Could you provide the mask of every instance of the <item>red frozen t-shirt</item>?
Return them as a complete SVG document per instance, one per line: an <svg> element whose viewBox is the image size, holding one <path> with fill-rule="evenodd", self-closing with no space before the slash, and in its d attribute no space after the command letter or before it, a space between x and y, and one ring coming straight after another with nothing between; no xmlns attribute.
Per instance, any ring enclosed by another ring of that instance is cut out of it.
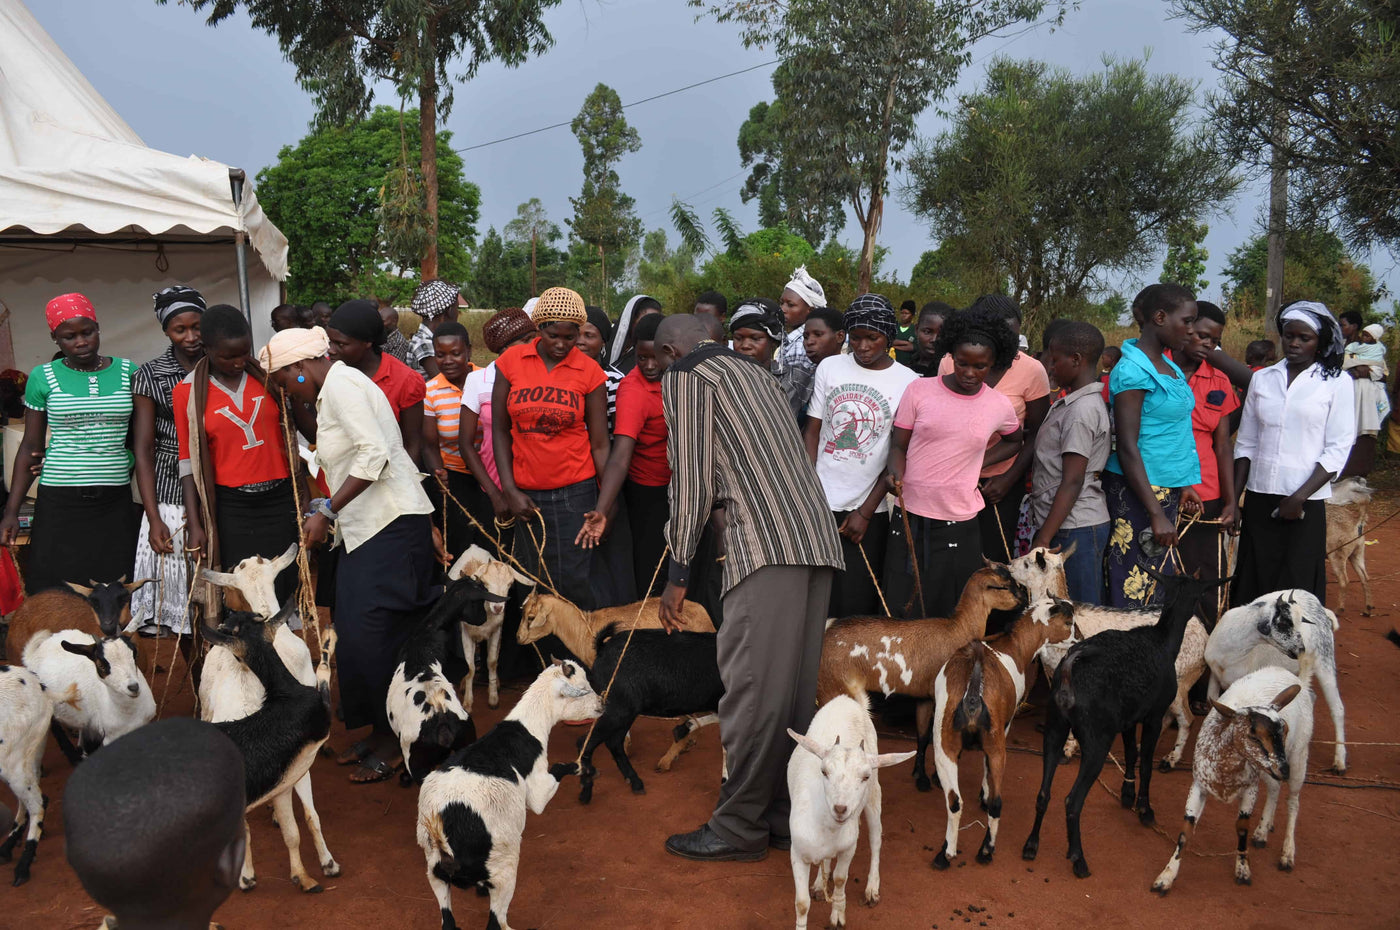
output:
<svg viewBox="0 0 1400 930"><path fill-rule="evenodd" d="M585 416L585 397L607 381L599 364L576 348L548 370L534 342L509 348L496 361L498 376L509 383L506 408L510 418L515 484L523 490L557 489L597 477Z"/></svg>
<svg viewBox="0 0 1400 930"><path fill-rule="evenodd" d="M1237 394L1227 376L1203 360L1189 380L1189 384L1195 397L1195 405L1192 412L1192 429L1200 462L1201 482L1194 487L1202 500L1208 502L1220 498L1221 492L1216 454L1212 439L1213 434L1221 419L1228 416L1241 406Z"/></svg>
<svg viewBox="0 0 1400 930"><path fill-rule="evenodd" d="M279 407L257 378L245 374L238 390L230 391L214 378L210 379L204 414L204 421L215 484L226 487L238 487L290 477ZM177 433L179 462L189 464L191 440L187 412L193 383L192 373L172 390L172 402Z"/></svg>
<svg viewBox="0 0 1400 930"><path fill-rule="evenodd" d="M383 353L378 371L373 375L372 380L385 394L396 417L399 421L404 410L424 401L426 394L426 384L422 376L388 353Z"/></svg>
<svg viewBox="0 0 1400 930"><path fill-rule="evenodd" d="M623 378L618 387L614 435L630 437L636 442L627 477L637 484L654 487L669 485L671 473L667 458L667 430L664 417L660 382L647 381L639 368L635 368Z"/></svg>

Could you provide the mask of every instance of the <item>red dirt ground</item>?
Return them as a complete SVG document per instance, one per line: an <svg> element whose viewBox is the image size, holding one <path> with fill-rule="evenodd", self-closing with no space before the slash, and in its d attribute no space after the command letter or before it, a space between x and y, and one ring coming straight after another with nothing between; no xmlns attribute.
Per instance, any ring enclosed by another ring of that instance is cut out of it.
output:
<svg viewBox="0 0 1400 930"><path fill-rule="evenodd" d="M1076 880L1065 859L1063 804L1078 762L1063 767L1056 778L1038 862L1026 863L1018 855L1031 823L1040 770L1037 711L1014 724L1000 840L995 862L985 867L972 861L984 829L975 805L965 814L960 856L950 871L934 872L928 862L942 842L946 814L940 794L917 794L905 766L884 771L883 901L871 910L857 904L869 864L865 839L853 864L848 924L855 928L1040 928L1076 923L1120 927L1396 927L1400 888L1395 849L1400 848L1400 728L1391 704L1400 670L1400 651L1382 637L1400 619L1400 582L1390 547L1400 547L1400 517L1371 533L1376 616L1360 617L1358 585L1338 636L1341 689L1347 708L1350 770L1346 779L1319 774L1331 757L1331 745L1314 743L1309 768L1317 774L1302 793L1296 871L1277 871L1279 832L1266 850L1250 850L1253 887L1232 884L1233 810L1209 801L1192 849L1211 857L1187 856L1174 892L1160 900L1147 890L1171 853L1171 841L1144 827L1116 801L1117 771L1107 766L1116 796L1096 787L1086 806L1082 830L1092 878ZM670 722L644 719L633 729L632 756L648 787L646 796L632 796L604 750L594 759L601 773L591 807L577 804L577 780L567 779L545 815L529 818L511 921L518 927L665 927L768 928L793 925L792 875L785 852L754 864L696 864L673 858L662 850L666 835L704 822L715 799L719 766L718 732L710 727L668 775L650 771L668 743ZM338 926L438 929L440 920L414 839L416 792L392 782L353 787L328 758L314 767L316 795L329 846L344 869L318 896L301 893L289 882L285 848L266 808L251 815L259 885L252 893L233 895L215 917L230 930ZM47 829L29 885L0 889L0 927L94 928L102 918L63 859L62 786L70 770L51 742L46 759ZM1160 824L1174 839L1190 780L1188 770L1154 777L1153 802ZM458 890L453 908L462 927L484 926L487 902ZM560 726L551 739L551 759L572 759L581 730ZM479 729L496 721L519 695L519 688L506 690L500 711L486 710L484 686L478 685ZM971 752L963 760L963 796L976 797L981 760ZM1319 696L1314 737L1330 741L1333 727ZM881 730L884 752L912 748L912 739ZM189 713L189 689L171 697L166 713ZM1373 525L1397 507L1393 499L1372 505ZM303 828L303 861L318 875L313 850ZM816 902L811 926L824 925L828 905ZM337 727L330 742L343 747L346 736ZM1166 731L1158 748L1165 752L1175 731ZM1392 788L1364 787L1379 780L1398 783ZM0 803L14 800L0 787Z"/></svg>

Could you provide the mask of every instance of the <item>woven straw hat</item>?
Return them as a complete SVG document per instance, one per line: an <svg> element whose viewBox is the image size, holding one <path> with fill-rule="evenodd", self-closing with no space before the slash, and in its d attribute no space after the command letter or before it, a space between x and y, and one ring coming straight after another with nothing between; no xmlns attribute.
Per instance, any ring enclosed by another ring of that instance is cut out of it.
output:
<svg viewBox="0 0 1400 930"><path fill-rule="evenodd" d="M558 322L573 323L580 326L587 321L587 316L584 301L578 293L570 289L562 287L550 287L541 294L531 313L532 322L541 327Z"/></svg>

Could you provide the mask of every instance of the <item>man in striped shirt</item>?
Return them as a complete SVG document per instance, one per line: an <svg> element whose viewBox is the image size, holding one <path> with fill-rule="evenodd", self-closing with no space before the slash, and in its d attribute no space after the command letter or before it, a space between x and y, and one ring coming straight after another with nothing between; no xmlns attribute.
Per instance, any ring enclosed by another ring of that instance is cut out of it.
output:
<svg viewBox="0 0 1400 930"><path fill-rule="evenodd" d="M765 857L769 846L786 850L790 843L785 767L793 745L785 730L805 732L814 714L817 677L833 569L844 567L841 550L820 483L798 437L784 394L770 374L746 358L709 340L705 322L690 314L668 317L653 340L662 368L663 411L669 435L671 517L665 534L671 551L670 576L662 598L661 619L668 630L676 630L699 538L715 507L725 508L724 620L718 638L718 665L726 690L718 709L730 773L710 821L697 830L668 838L666 850L687 859L756 861Z"/></svg>

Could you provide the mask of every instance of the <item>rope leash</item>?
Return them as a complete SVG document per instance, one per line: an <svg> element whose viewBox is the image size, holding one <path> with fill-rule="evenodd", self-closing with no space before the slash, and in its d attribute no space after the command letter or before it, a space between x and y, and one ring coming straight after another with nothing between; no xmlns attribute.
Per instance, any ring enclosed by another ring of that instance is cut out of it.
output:
<svg viewBox="0 0 1400 930"><path fill-rule="evenodd" d="M450 492L446 491L448 498L452 500L467 518L471 524L488 538L496 541L498 552L507 560L524 576L531 579L538 586L543 588L567 601L554 587L552 583L547 584L534 574L527 570L523 564L510 552L506 551L504 545L499 536L487 530ZM496 520L492 522L502 529L511 528L515 522L515 518L505 521ZM541 562L543 566L543 553L539 552Z"/></svg>
<svg viewBox="0 0 1400 930"><path fill-rule="evenodd" d="M910 599L905 606L906 616L915 602L919 603L919 614L924 613L924 600L919 567L919 561L914 550L914 541L907 509L902 494L902 481L896 494L905 533L906 543L909 553L914 585L914 591Z"/></svg>
<svg viewBox="0 0 1400 930"><path fill-rule="evenodd" d="M1008 561L1014 558L1013 551L1008 542L1004 529L999 509L996 504L989 504L994 515L1001 541L1003 546L1003 550L1006 554Z"/></svg>
<svg viewBox="0 0 1400 930"><path fill-rule="evenodd" d="M647 604L648 598L643 598L639 604L637 614L631 627L628 631L623 647L607 684L599 698L605 703L618 673ZM582 758L589 746L589 742L596 726L598 718L595 718L590 724L589 728L581 744L579 752L574 761L576 771L581 771ZM656 583L661 567L665 564L670 546L665 546L649 584L645 590L649 592Z"/></svg>
<svg viewBox="0 0 1400 930"><path fill-rule="evenodd" d="M875 575L873 568L865 551L863 545L857 544L856 548L860 551L861 555L881 603L887 617L893 617L889 608L879 582Z"/></svg>
<svg viewBox="0 0 1400 930"><path fill-rule="evenodd" d="M315 603L314 592L309 563L309 555L305 546L301 544L304 537L304 515L296 469L300 466L300 457L297 451L291 418L288 413L281 418L292 484L298 544L296 556L299 583L297 595L299 613L312 624L317 645L318 655L322 640L319 616ZM283 411L288 410L285 392L279 390ZM302 640L306 643L305 622L301 632Z"/></svg>

